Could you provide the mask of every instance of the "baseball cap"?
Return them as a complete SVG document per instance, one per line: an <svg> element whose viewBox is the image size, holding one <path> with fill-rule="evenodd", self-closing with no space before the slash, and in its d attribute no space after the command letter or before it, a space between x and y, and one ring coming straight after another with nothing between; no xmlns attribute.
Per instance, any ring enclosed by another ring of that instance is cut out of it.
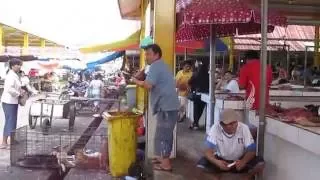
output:
<svg viewBox="0 0 320 180"><path fill-rule="evenodd" d="M240 120L240 116L239 115L235 110L231 109L225 109L221 114L221 121L225 124L229 124Z"/></svg>

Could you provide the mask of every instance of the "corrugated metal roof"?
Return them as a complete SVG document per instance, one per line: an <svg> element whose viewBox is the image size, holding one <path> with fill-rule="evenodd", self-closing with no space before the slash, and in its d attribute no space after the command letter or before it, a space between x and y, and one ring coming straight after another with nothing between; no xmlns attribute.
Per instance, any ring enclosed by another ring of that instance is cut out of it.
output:
<svg viewBox="0 0 320 180"><path fill-rule="evenodd" d="M294 39L307 40L314 39L315 37L315 27L313 26L306 26L290 25L286 27L279 27L277 26L273 32L268 34L268 38L281 39L279 40L268 40L268 44L274 46L270 46L269 45L268 50L278 50L283 48L284 44L289 46L290 47L290 51L304 51L306 46L313 46L314 44L313 42L303 41L290 41L287 39ZM237 37L244 38L261 38L261 34L256 34L252 35L247 35L239 36L235 37L235 49L242 50L249 50L247 49L259 50L260 48L260 42L259 40L247 39L237 39Z"/></svg>

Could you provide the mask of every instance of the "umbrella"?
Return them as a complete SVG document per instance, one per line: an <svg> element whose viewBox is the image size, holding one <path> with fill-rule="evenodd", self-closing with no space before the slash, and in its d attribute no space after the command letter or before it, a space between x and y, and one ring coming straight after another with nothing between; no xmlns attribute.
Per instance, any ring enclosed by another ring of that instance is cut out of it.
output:
<svg viewBox="0 0 320 180"><path fill-rule="evenodd" d="M176 8L177 12L177 32L176 36L178 41L189 41L194 40L209 39L211 40L210 47L210 93L209 116L209 122L207 122L207 131L213 123L214 112L215 86L215 50L216 49L215 44L216 37L222 37L245 34L258 33L261 31L260 21L261 19L260 10L249 7L249 0L177 0ZM274 25L286 25L286 18L270 13L268 19L269 22L268 31L272 31Z"/></svg>

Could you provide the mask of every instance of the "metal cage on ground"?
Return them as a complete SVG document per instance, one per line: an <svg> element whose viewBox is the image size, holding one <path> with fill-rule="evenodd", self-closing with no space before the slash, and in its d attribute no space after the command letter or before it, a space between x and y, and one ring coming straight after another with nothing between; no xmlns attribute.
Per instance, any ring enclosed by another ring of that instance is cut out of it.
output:
<svg viewBox="0 0 320 180"><path fill-rule="evenodd" d="M41 168L52 169L78 167L87 165L86 168L101 169L107 170L107 138L106 131L96 132L96 128L88 128L84 133L68 132L50 132L47 134L31 129L27 126L23 127L19 128L12 133L12 138L13 136L16 142L11 145L10 154L10 162L12 166L17 166L29 168ZM93 157L90 162L87 162L89 157ZM92 163L89 166L88 163Z"/></svg>

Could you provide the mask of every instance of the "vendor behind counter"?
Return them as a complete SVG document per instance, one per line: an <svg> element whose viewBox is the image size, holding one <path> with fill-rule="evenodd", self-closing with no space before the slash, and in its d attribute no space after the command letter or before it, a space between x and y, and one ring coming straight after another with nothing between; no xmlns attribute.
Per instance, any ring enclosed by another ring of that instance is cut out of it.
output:
<svg viewBox="0 0 320 180"><path fill-rule="evenodd" d="M250 108L251 109L259 109L260 99L260 60L259 53L256 51L250 50L245 53L246 62L247 62L240 70L239 84L240 88L241 89L245 89L246 93L246 106ZM266 95L265 93L266 99L266 107L269 103L269 92L272 81L272 69L270 65L267 66L266 77Z"/></svg>
<svg viewBox="0 0 320 180"><path fill-rule="evenodd" d="M237 80L235 80L233 75L231 71L227 71L218 83L216 89L217 90L222 90L223 92L232 93L239 93L240 91L239 86Z"/></svg>

